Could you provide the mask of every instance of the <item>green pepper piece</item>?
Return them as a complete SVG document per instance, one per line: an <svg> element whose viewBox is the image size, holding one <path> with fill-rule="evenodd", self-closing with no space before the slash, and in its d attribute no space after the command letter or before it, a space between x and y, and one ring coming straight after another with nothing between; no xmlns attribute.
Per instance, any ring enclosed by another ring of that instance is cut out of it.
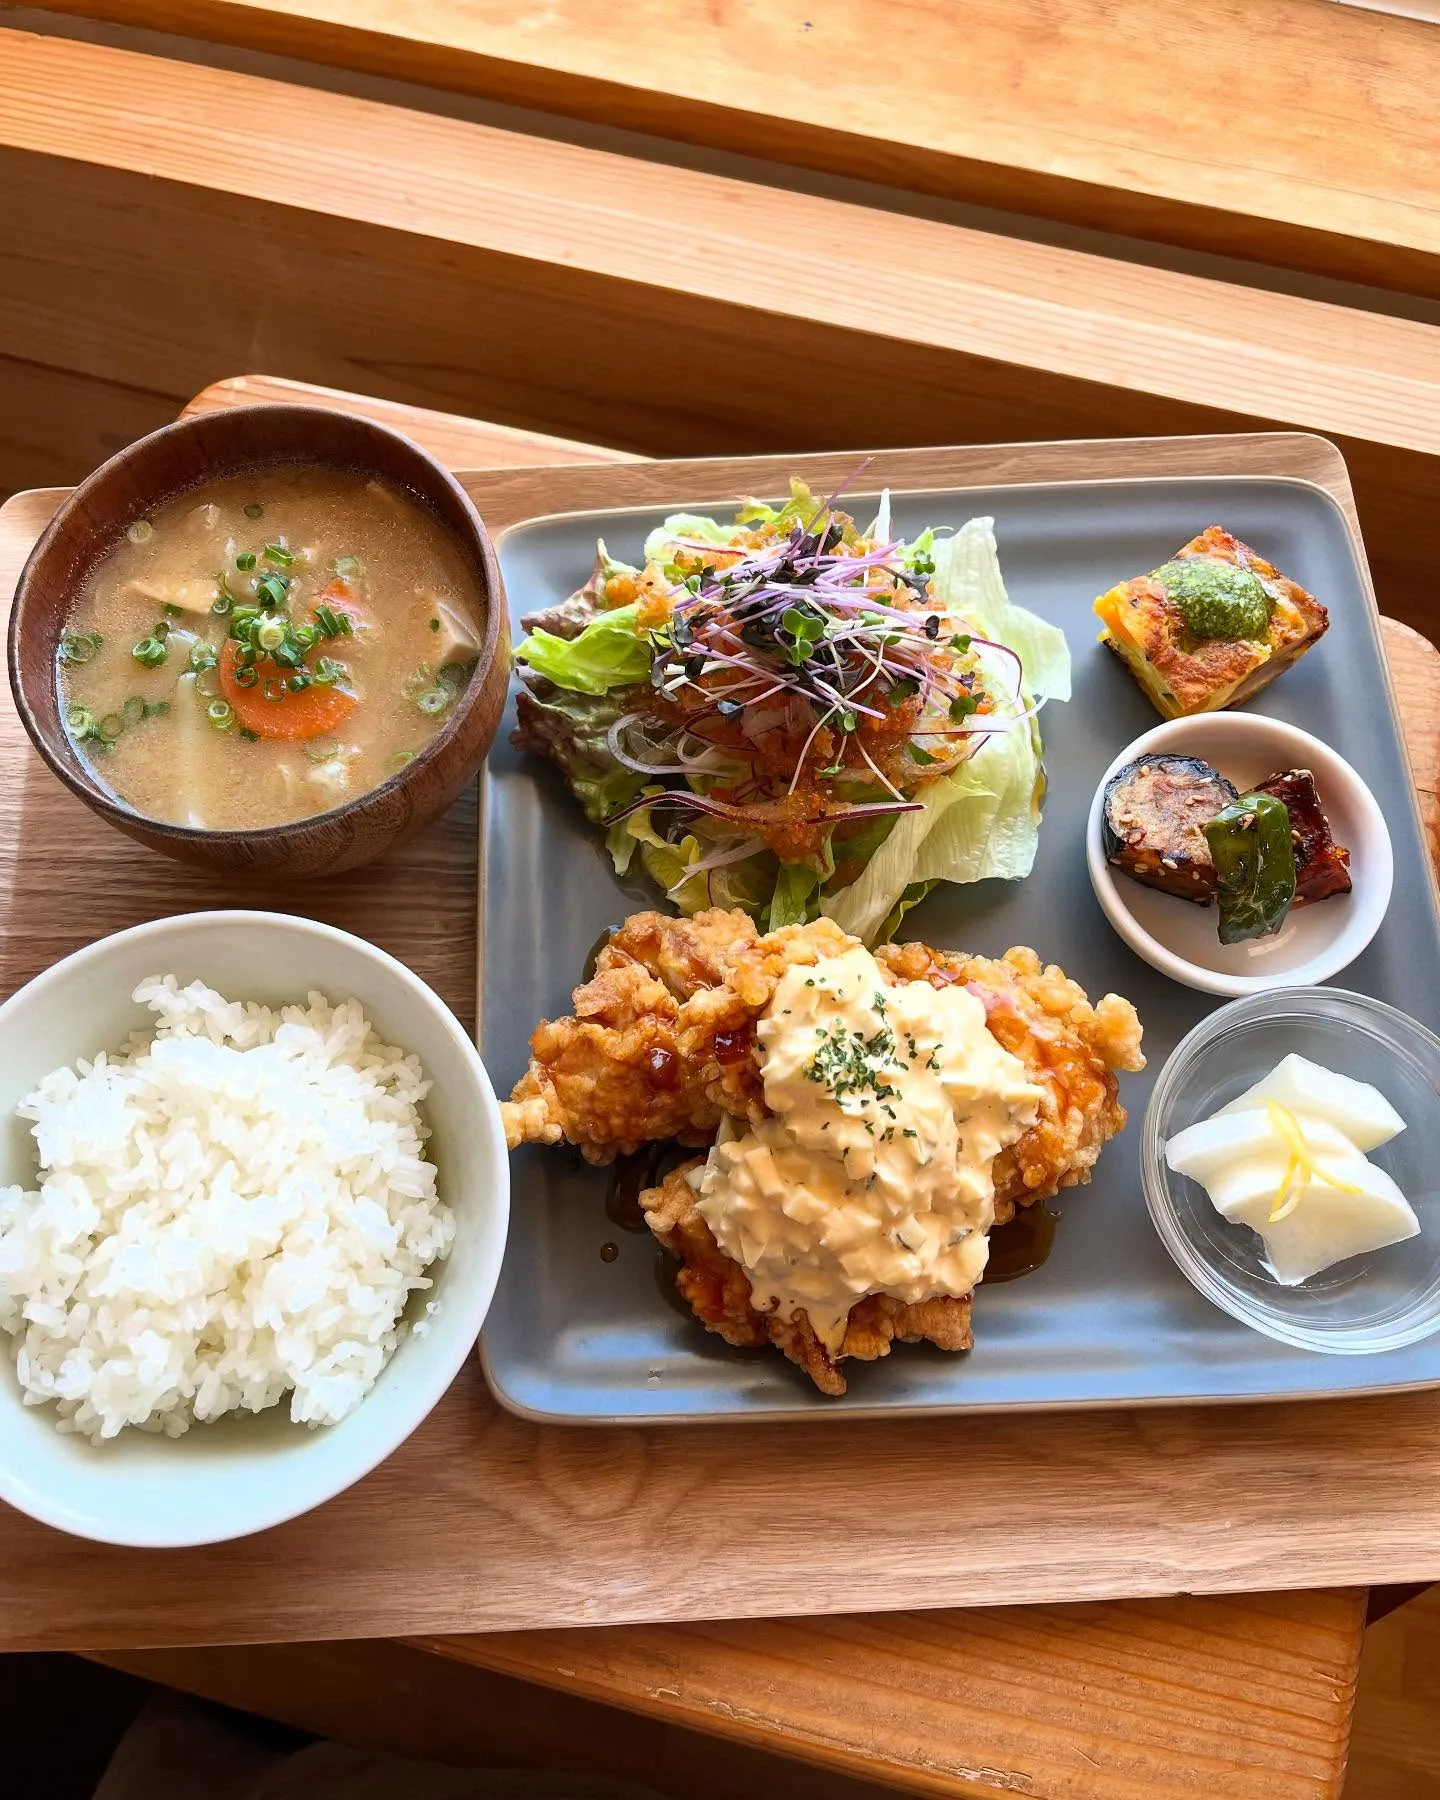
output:
<svg viewBox="0 0 1440 1800"><path fill-rule="evenodd" d="M1289 911L1295 895L1296 869L1289 814L1284 802L1268 794L1250 793L1240 796L1203 827L1218 877L1219 940L1226 945L1277 932Z"/></svg>

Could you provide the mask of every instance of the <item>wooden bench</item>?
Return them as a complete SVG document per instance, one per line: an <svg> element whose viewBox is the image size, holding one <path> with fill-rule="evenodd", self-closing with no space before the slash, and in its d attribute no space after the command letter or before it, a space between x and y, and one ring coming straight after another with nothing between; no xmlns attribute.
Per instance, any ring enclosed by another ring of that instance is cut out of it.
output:
<svg viewBox="0 0 1440 1800"><path fill-rule="evenodd" d="M207 380L258 362L306 379L650 454L1182 432L1275 425L1329 434L1349 458L1383 607L1422 629L1434 622L1433 569L1440 564L1440 329L715 176L188 62L0 28L0 221L9 250L0 277L0 489L75 478L136 432L159 423Z"/></svg>
<svg viewBox="0 0 1440 1800"><path fill-rule="evenodd" d="M58 9L435 85L708 146L1267 263L1343 276L1417 294L1440 295L1440 33L1420 21L1357 12L1322 0L914 0L769 0L765 7L710 4L483 6L464 0L55 0Z"/></svg>

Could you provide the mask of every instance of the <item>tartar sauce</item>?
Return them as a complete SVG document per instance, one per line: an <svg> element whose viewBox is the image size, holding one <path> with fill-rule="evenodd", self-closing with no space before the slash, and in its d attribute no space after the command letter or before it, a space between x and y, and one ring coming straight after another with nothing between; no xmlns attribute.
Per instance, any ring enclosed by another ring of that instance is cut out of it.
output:
<svg viewBox="0 0 1440 1800"><path fill-rule="evenodd" d="M772 1114L742 1134L729 1126L693 1176L698 1208L721 1246L748 1274L756 1309L805 1310L819 1339L833 1355L842 1345L849 1309L863 1296L882 1292L906 1303L969 1293L984 1273L994 1209L993 1159L1035 1122L1043 1090L1028 1080L1024 1064L991 1037L981 1001L959 985L937 990L923 980L888 985L870 952L859 947L812 967L792 966L782 978L758 1028L765 1098Z"/></svg>

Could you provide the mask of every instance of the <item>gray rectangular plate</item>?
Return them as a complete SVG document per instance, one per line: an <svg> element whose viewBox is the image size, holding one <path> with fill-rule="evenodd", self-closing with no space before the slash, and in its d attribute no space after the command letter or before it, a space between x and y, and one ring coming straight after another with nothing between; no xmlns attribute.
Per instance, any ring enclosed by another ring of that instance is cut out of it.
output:
<svg viewBox="0 0 1440 1800"><path fill-rule="evenodd" d="M1393 834L1397 877L1390 912L1372 947L1338 979L1440 1027L1440 984L1414 975L1440 966L1440 922L1374 612L1341 512L1320 488L1281 477L1190 478L955 490L894 499L899 532L992 514L1010 596L1065 628L1075 665L1075 698L1042 715L1049 789L1036 869L1028 881L942 888L907 917L901 936L992 956L1024 943L1057 962L1095 997L1114 989L1138 1006L1150 1069L1121 1083L1133 1125L1103 1153L1092 1185L1062 1194L1054 1251L1033 1275L976 1291L974 1350L962 1356L906 1345L876 1364L847 1363L848 1395L828 1400L775 1351L736 1352L677 1310L657 1279L659 1253L649 1234L620 1231L605 1215L606 1176L569 1151L528 1148L515 1156L510 1244L482 1344L486 1373L500 1402L527 1417L579 1422L784 1418L1304 1397L1392 1389L1440 1381L1440 1339L1380 1357L1314 1356L1271 1342L1208 1305L1173 1267L1149 1221L1138 1172L1138 1127L1153 1077L1182 1035L1219 1001L1171 983L1132 955L1106 924L1087 884L1083 843L1086 813L1097 780L1119 749L1157 718L1119 662L1097 647L1092 598L1119 580L1161 563L1201 528L1219 521L1328 603L1333 624L1322 644L1254 704L1329 741L1374 789ZM509 747L510 713L489 761L483 867L483 1054L501 1093L523 1073L534 1023L565 1012L596 937L637 907L665 905L649 888L621 883L552 768ZM513 619L564 597L590 572L597 534L619 558L638 560L643 534L672 508L539 519L505 534L498 548ZM721 495L703 511L728 512L734 498ZM867 518L867 495L845 503Z"/></svg>

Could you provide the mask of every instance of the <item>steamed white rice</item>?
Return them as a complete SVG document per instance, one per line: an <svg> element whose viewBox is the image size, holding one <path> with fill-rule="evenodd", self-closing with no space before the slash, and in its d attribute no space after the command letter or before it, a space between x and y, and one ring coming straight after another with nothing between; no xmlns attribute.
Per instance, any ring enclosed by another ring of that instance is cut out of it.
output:
<svg viewBox="0 0 1440 1800"><path fill-rule="evenodd" d="M135 1036L122 1052L51 1072L17 1109L32 1125L40 1162L40 1189L0 1188L0 1331L9 1332L26 1404L56 1404L59 1428L101 1441L130 1425L178 1437L195 1421L274 1406L289 1392L291 1419L313 1425L339 1421L367 1395L399 1340L408 1296L431 1285L424 1271L452 1247L454 1218L438 1197L420 1104L430 1087L417 1058L380 1043L356 1000L333 1004L319 993L281 1010L227 1000L198 981L183 989L168 975L143 981L133 997L158 1015L153 1036Z"/></svg>

